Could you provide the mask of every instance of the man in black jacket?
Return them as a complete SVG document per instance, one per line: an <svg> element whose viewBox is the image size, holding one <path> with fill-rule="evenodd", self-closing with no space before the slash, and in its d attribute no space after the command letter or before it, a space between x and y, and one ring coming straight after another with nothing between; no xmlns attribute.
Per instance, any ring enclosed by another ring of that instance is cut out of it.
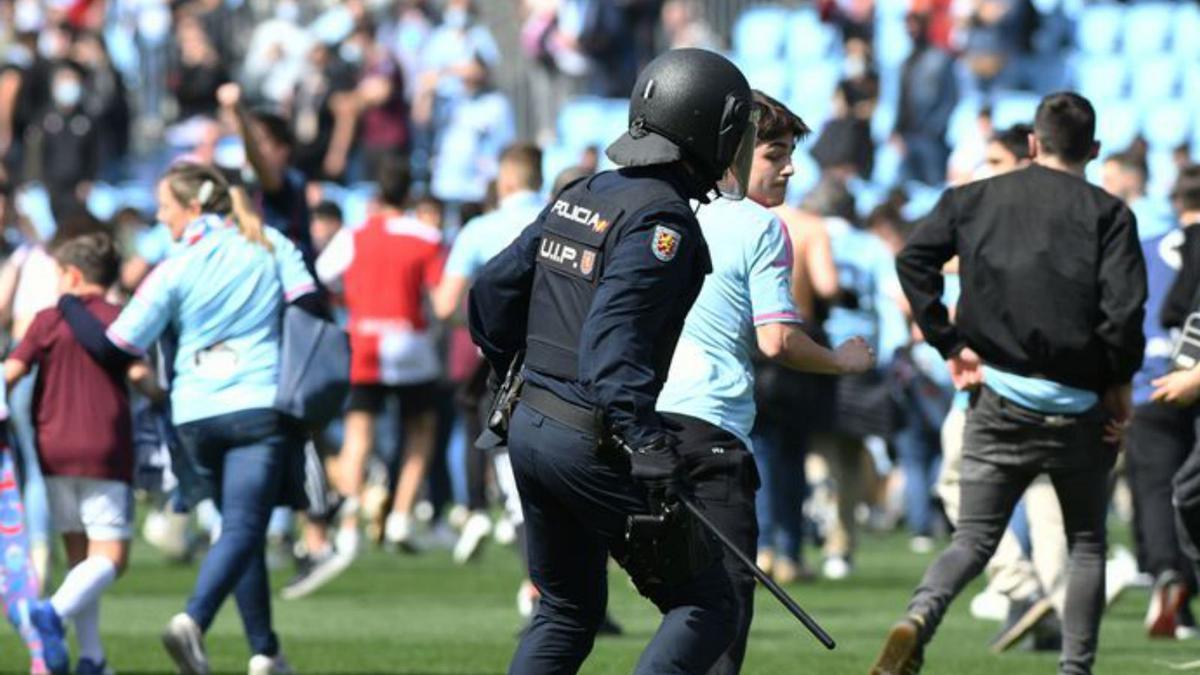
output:
<svg viewBox="0 0 1200 675"><path fill-rule="evenodd" d="M1070 556L1060 673L1090 673L1096 652L1099 623L1104 604L1106 483L1131 406L1130 381L1142 362L1146 273L1134 216L1124 203L1084 180L1084 166L1097 155L1094 109L1086 99L1069 92L1047 96L1039 106L1030 143L1034 164L1028 168L947 191L897 259L900 280L925 338L947 358L956 387L974 389L965 435L959 527L949 548L931 565L908 606L907 617L892 628L872 673L916 673L924 650L954 597L981 571L997 545L1018 499L1037 474L1048 473L1058 494L1068 535ZM959 255L962 292L955 325L941 300L943 263Z"/></svg>

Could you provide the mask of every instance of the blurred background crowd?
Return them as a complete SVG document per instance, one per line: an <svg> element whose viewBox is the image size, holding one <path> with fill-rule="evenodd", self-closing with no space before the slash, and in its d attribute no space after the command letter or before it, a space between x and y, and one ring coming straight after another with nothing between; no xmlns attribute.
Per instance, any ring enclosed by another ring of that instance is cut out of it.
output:
<svg viewBox="0 0 1200 675"><path fill-rule="evenodd" d="M852 575L855 528L908 528L914 551L928 552L947 531L935 489L941 453L940 428L955 399L944 365L910 328L892 263L914 221L930 209L943 188L1016 166L1028 153L1023 141L1040 95L1069 87L1096 104L1102 158L1088 175L1131 204L1143 229L1174 226L1169 193L1179 171L1200 155L1200 9L1195 2L1085 2L1081 0L829 0L789 3L718 0L0 0L0 221L4 226L0 313L11 338L18 341L34 313L55 303L54 266L44 251L57 238L100 227L115 235L124 256L120 285L129 293L170 253L171 239L155 221L155 184L165 167L182 156L216 165L249 185L268 224L289 234L321 277L321 254L341 229L353 232L383 207L379 182L399 161L413 176L409 207L422 222L440 230L447 252L463 226L519 197L543 205L560 175L581 175L611 167L602 150L625 129L628 95L639 68L668 47L704 47L730 55L755 87L790 105L816 132L797 149L788 205L779 212L797 240L813 247L812 268L799 274L801 311L836 344L849 335L867 335L881 358L874 377L825 387L840 392L837 416L815 414L823 405L810 383L788 384L786 376L760 378L762 506L762 561L784 582L819 572L834 579ZM500 492L471 478L467 416L456 413L455 394L478 367L450 298L433 324L437 440L414 518L421 537L403 537L407 549L460 542L464 562L485 535L511 540L511 521L493 522L475 494ZM390 411L381 425L362 501L376 539L385 539L386 494L401 466L400 415ZM33 455L26 451L23 479L34 544L49 542ZM15 390L11 404L16 434L30 435L29 391ZM153 439L139 461L140 473L164 471ZM806 566L800 552L803 546L823 546L820 565ZM284 556L292 529L283 515L274 530ZM161 544L167 525L152 518L146 534ZM474 518L471 543L453 531ZM324 442L335 452L343 443L335 428ZM1117 499L1117 511L1130 518L1129 499ZM250 110L256 124L241 124L238 110Z"/></svg>

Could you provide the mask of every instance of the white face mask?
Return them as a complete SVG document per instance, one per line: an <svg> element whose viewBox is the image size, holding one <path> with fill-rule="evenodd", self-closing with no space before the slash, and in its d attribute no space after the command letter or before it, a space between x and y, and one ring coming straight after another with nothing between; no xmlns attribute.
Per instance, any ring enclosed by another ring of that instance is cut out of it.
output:
<svg viewBox="0 0 1200 675"><path fill-rule="evenodd" d="M859 56L853 56L846 59L844 66L844 73L847 78L854 79L864 76L867 71L867 67L866 60Z"/></svg>
<svg viewBox="0 0 1200 675"><path fill-rule="evenodd" d="M443 23L452 28L462 28L466 27L469 21L469 16L466 10L458 8L447 10L443 15Z"/></svg>
<svg viewBox="0 0 1200 675"><path fill-rule="evenodd" d="M349 64L357 64L361 62L363 58L363 50L361 46L356 43L348 42L342 45L339 49L339 55L343 61Z"/></svg>
<svg viewBox="0 0 1200 675"><path fill-rule="evenodd" d="M76 80L59 80L53 84L51 93L54 100L57 105L64 108L72 108L78 105L82 97L83 91L82 84Z"/></svg>
<svg viewBox="0 0 1200 675"><path fill-rule="evenodd" d="M294 2L281 2L276 6L275 13L275 18L292 23L296 23L300 18L300 7Z"/></svg>

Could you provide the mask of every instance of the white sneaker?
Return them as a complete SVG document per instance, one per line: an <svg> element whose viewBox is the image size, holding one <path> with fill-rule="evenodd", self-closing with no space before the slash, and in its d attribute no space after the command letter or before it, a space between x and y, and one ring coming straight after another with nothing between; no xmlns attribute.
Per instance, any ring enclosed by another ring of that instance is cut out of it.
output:
<svg viewBox="0 0 1200 675"><path fill-rule="evenodd" d="M209 666L203 641L203 633L197 623L187 613L180 613L171 618L161 637L164 646L182 675L209 675Z"/></svg>
<svg viewBox="0 0 1200 675"><path fill-rule="evenodd" d="M970 603L970 612L973 617L979 620L985 620L1003 622L1007 619L1010 604L1010 600L1002 594L986 590L973 597Z"/></svg>
<svg viewBox="0 0 1200 675"><path fill-rule="evenodd" d="M911 538L909 543L910 551L919 555L925 555L933 552L936 544L932 538L927 536L916 536Z"/></svg>
<svg viewBox="0 0 1200 675"><path fill-rule="evenodd" d="M253 656L250 660L248 666L248 675L293 675L294 671L282 653L281 653L272 658L261 654Z"/></svg>
<svg viewBox="0 0 1200 675"><path fill-rule="evenodd" d="M1106 607L1112 605L1120 596L1123 592L1129 588L1138 575L1136 559L1125 547L1117 547L1113 555L1106 561L1105 574Z"/></svg>
<svg viewBox="0 0 1200 675"><path fill-rule="evenodd" d="M361 537L358 528L340 527L335 535L334 546L337 555L353 560L357 555L359 551Z"/></svg>
<svg viewBox="0 0 1200 675"><path fill-rule="evenodd" d="M416 550L413 544L413 519L407 514L392 511L388 516L385 522L384 533L385 542L389 545L398 547L408 551Z"/></svg>
<svg viewBox="0 0 1200 675"><path fill-rule="evenodd" d="M516 542L517 534L516 527L511 519L506 516L502 516L497 521L493 529L493 538L499 545L504 546L512 545Z"/></svg>
<svg viewBox="0 0 1200 675"><path fill-rule="evenodd" d="M475 558L482 549L481 545L492 529L491 519L483 512L475 512L468 518L456 543L453 550L453 559L456 564L465 564Z"/></svg>
<svg viewBox="0 0 1200 675"><path fill-rule="evenodd" d="M535 605L541 596L532 582L527 579L520 584L516 599L518 612L521 617L527 619L531 617L535 609Z"/></svg>
<svg viewBox="0 0 1200 675"><path fill-rule="evenodd" d="M822 573L825 578L831 580L843 580L849 577L853 568L850 563L845 557L839 556L831 556L824 561Z"/></svg>

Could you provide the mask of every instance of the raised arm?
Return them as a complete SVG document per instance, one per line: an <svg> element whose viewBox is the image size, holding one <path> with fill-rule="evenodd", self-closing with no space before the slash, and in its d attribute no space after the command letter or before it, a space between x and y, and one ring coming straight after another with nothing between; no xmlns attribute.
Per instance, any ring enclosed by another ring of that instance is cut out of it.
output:
<svg viewBox="0 0 1200 675"><path fill-rule="evenodd" d="M265 159L256 142L252 119L242 100L242 91L240 85L233 83L227 83L220 86L217 91L218 101L224 111L232 117L244 144L247 160L253 168L263 190L270 193L277 192L282 189L284 180L282 172L272 169Z"/></svg>

